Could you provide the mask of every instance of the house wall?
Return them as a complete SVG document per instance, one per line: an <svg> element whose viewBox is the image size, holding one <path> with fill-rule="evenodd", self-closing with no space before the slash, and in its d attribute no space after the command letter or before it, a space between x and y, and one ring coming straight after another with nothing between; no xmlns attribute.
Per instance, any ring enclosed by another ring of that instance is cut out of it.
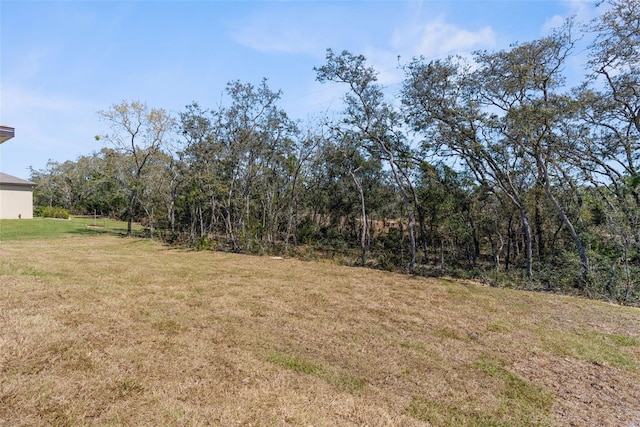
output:
<svg viewBox="0 0 640 427"><path fill-rule="evenodd" d="M23 219L33 219L33 201L32 188L27 186L21 186L6 184L2 184L0 187L0 219L18 219L19 217Z"/></svg>

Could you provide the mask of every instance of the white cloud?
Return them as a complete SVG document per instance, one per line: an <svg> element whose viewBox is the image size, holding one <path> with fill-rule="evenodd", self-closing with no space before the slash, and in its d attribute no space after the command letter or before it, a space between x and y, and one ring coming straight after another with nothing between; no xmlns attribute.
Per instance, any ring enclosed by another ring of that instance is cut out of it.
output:
<svg viewBox="0 0 640 427"><path fill-rule="evenodd" d="M405 25L400 29L396 30L391 36L389 49L369 48L364 53L371 65L379 72L378 78L380 83L386 86L398 84L403 78L403 73L398 67L413 57L422 55L429 59L440 58L455 54L467 57L474 50L485 48L490 48L496 44L496 35L491 27L485 27L475 31L466 30L439 18L420 25Z"/></svg>
<svg viewBox="0 0 640 427"><path fill-rule="evenodd" d="M567 13L563 15L555 15L547 20L544 24L542 30L542 34L548 34L563 24L567 18L574 17L576 22L586 24L590 22L594 18L602 11L601 8L596 8L596 0L565 0L564 3Z"/></svg>
<svg viewBox="0 0 640 427"><path fill-rule="evenodd" d="M593 34L585 33L581 33L581 25L588 24L596 17L604 11L606 4L596 8L596 0L565 0L563 3L566 9L566 13L553 16L544 23L541 30L541 36L549 35L564 24L568 18L574 18L576 26L572 30L576 45L571 56L567 60L564 73L567 79L566 85L569 87L575 86L581 82L588 71L587 67L589 52L589 46L592 41Z"/></svg>
<svg viewBox="0 0 640 427"><path fill-rule="evenodd" d="M379 49L370 47L363 52L363 54L367 59L367 64L375 69L378 73L378 81L383 85L387 86L395 84L402 80L402 73L399 69L399 64L398 59L399 53L393 50Z"/></svg>
<svg viewBox="0 0 640 427"><path fill-rule="evenodd" d="M315 56L324 55L326 48L338 43L344 34L344 29L338 22L332 22L333 9L309 6L304 8L291 8L271 7L254 14L245 15L230 28L231 37L239 44L264 53L305 54Z"/></svg>
<svg viewBox="0 0 640 427"><path fill-rule="evenodd" d="M410 56L441 57L461 53L467 53L472 50L494 46L496 41L496 35L493 29L488 26L475 31L467 30L446 22L442 19L437 19L421 25L413 25L397 31L393 37L393 46Z"/></svg>
<svg viewBox="0 0 640 427"><path fill-rule="evenodd" d="M320 51L324 51L324 43L320 43L306 31L301 28L297 28L294 26L287 27L269 28L251 25L250 26L238 27L232 33L237 43L261 52L292 53L299 54L297 53L316 54Z"/></svg>
<svg viewBox="0 0 640 427"><path fill-rule="evenodd" d="M285 94L282 105L286 111L298 114L292 118L303 120L312 121L332 114L343 107L342 98L348 89L344 84L329 82L321 83L314 81L301 87L299 93Z"/></svg>
<svg viewBox="0 0 640 427"><path fill-rule="evenodd" d="M562 26L565 22L567 18L566 16L556 15L544 22L542 34L549 34L553 32L553 30L558 28Z"/></svg>

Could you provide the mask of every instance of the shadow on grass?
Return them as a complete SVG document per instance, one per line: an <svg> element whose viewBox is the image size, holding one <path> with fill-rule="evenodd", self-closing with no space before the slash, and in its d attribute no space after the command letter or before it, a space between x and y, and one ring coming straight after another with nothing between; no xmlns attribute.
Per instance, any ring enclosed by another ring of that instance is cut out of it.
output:
<svg viewBox="0 0 640 427"><path fill-rule="evenodd" d="M100 227L88 227L73 229L68 231L64 234L85 235L91 236L96 235L107 235L114 236L127 237L126 230L116 228ZM132 237L142 237L141 233L132 233Z"/></svg>

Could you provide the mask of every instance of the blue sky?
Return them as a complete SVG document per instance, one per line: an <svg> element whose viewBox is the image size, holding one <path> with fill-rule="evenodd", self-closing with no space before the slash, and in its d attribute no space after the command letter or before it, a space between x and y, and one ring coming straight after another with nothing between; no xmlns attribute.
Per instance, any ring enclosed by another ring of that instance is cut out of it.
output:
<svg viewBox="0 0 640 427"><path fill-rule="evenodd" d="M432 1L428 0L274 1L0 1L0 7L0 123L15 128L16 137L0 146L0 171L23 178L29 178L29 167L42 170L49 159L62 162L99 150L102 146L93 136L107 132L106 124L98 120L96 113L124 100L139 100L176 114L194 100L207 109L220 104L227 81L258 84L264 76L271 88L283 92L280 104L292 118L307 122L327 110L339 109L343 88L336 85L319 85L312 67L323 65L326 49L363 54L380 73L380 80L392 90L402 79L396 66L420 54L428 58L440 58L452 54L468 54L477 49L500 50L515 42L532 40L545 34L569 15L586 22L598 13L593 0L466 0ZM576 58L573 65L577 74L584 62Z"/></svg>

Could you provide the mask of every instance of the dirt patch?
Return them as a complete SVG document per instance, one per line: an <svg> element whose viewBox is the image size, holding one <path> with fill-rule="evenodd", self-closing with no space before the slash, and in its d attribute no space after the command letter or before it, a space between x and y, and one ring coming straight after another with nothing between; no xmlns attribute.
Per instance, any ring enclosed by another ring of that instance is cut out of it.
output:
<svg viewBox="0 0 640 427"><path fill-rule="evenodd" d="M537 383L542 385L557 397L553 410L555 417L562 421L562 425L577 426L635 426L640 420L640 384L635 376L617 368L597 363L581 361L562 357L550 357L535 357L517 362L516 370L526 377Z"/></svg>

